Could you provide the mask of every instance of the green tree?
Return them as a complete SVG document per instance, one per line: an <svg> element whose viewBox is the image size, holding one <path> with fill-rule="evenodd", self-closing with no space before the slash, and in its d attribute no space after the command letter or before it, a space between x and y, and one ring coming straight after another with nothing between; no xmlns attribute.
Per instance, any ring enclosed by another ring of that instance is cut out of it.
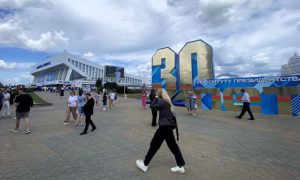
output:
<svg viewBox="0 0 300 180"><path fill-rule="evenodd" d="M0 81L0 87L3 88L4 87L2 83Z"/></svg>
<svg viewBox="0 0 300 180"><path fill-rule="evenodd" d="M102 80L100 78L96 80L96 82L95 86L97 87L101 87L102 85Z"/></svg>
<svg viewBox="0 0 300 180"><path fill-rule="evenodd" d="M107 82L104 84L104 88L107 89L118 89L118 86L116 82Z"/></svg>

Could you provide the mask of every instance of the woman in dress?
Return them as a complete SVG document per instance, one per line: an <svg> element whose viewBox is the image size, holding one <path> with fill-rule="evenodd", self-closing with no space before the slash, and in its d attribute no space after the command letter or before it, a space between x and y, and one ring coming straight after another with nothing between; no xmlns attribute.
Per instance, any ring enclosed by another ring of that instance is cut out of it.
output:
<svg viewBox="0 0 300 180"><path fill-rule="evenodd" d="M147 95L145 91L143 91L141 96L142 106L144 110L146 107L146 105Z"/></svg>
<svg viewBox="0 0 300 180"><path fill-rule="evenodd" d="M79 91L79 94L77 98L78 102L78 109L79 115L75 124L76 127L80 121L82 127L84 124L85 126L84 121L85 121L83 117L83 120L82 118L84 115L83 107L86 101L84 95L83 97L83 92L81 91Z"/></svg>
<svg viewBox="0 0 300 180"><path fill-rule="evenodd" d="M136 161L136 166L144 172L147 172L148 166L151 160L160 147L165 139L170 150L175 157L177 165L176 167L171 168L171 172L178 173L186 173L184 168L185 162L182 155L178 145L177 144L172 130L178 126L174 117L174 107L168 94L164 89L159 89L156 94L156 98L152 102L150 107L159 110L159 127L155 133L151 141L149 150L145 157L144 161L140 159Z"/></svg>

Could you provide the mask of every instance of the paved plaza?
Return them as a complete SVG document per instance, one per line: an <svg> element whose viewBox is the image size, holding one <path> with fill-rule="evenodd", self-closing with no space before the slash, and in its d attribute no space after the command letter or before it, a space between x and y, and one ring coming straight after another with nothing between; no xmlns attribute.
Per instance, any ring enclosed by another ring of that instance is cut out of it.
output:
<svg viewBox="0 0 300 180"><path fill-rule="evenodd" d="M53 106L33 108L31 115L32 133L28 135L8 132L14 127L15 120L11 118L0 119L0 180L19 179L37 180L44 179L129 179L167 179L171 180L182 179L190 180L211 179L241 180L260 179L267 180L300 179L300 118L288 116L270 116L255 114L256 121L247 121L247 114L242 121L233 118L236 113L232 112L206 111L198 111L198 117L186 115L183 108L176 108L178 119L180 138L179 144L186 162L186 174L172 174L169 169L175 165L175 159L164 142L162 146L151 162L147 173L142 172L135 166L135 160L139 158L143 159L149 147L150 141L156 129L150 126L151 120L151 109L142 110L139 100L119 98L116 108L112 111L103 111L96 107L93 119L97 127L96 132L90 132L84 136L78 136L83 131L83 126L64 125L66 98L61 99L53 94L39 92L38 94L49 102L53 103ZM21 128L25 128L24 121Z"/></svg>

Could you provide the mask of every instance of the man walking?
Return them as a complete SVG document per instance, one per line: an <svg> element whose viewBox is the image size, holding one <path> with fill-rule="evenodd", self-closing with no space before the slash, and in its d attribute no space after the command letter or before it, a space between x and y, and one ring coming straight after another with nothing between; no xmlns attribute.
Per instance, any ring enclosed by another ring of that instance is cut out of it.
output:
<svg viewBox="0 0 300 180"><path fill-rule="evenodd" d="M27 94L24 93L24 89L23 88L19 89L19 94L16 98L15 100L16 110L16 124L15 129L11 130L11 132L19 132L19 129L20 119L24 119L26 123L26 127L25 134L29 134L30 132L30 131L29 112L31 107L33 106L33 100L31 96Z"/></svg>
<svg viewBox="0 0 300 180"><path fill-rule="evenodd" d="M7 117L11 115L10 110L10 95L7 91L6 88L3 92L3 99L2 104L3 102L2 113L2 117Z"/></svg>
<svg viewBox="0 0 300 180"><path fill-rule="evenodd" d="M86 103L83 107L85 116L86 118L86 124L84 130L80 135L84 135L87 134L88 128L89 128L89 124L91 124L92 128L91 132L92 130L93 132L96 128L96 127L91 119L91 115L93 115L93 111L95 102L93 98L90 93L86 93L86 95L85 93L87 101Z"/></svg>
<svg viewBox="0 0 300 180"><path fill-rule="evenodd" d="M254 117L250 109L250 97L248 93L243 89L241 89L242 96L242 100L243 104L242 110L239 116L236 116L236 118L241 119L247 110L248 114L249 112L250 118L247 120L254 120Z"/></svg>

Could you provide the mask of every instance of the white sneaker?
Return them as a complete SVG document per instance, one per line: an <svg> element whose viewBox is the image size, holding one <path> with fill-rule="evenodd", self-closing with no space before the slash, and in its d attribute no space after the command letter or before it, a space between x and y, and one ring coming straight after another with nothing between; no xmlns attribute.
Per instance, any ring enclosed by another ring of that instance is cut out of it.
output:
<svg viewBox="0 0 300 180"><path fill-rule="evenodd" d="M27 130L23 133L25 134L29 134L30 132L30 130Z"/></svg>
<svg viewBox="0 0 300 180"><path fill-rule="evenodd" d="M171 172L178 173L183 173L181 174L185 173L185 171L184 167L181 167L178 166L171 168Z"/></svg>
<svg viewBox="0 0 300 180"><path fill-rule="evenodd" d="M140 159L136 161L136 163L137 167L143 171L143 172L147 172L147 170L148 166L145 166L143 160Z"/></svg>
<svg viewBox="0 0 300 180"><path fill-rule="evenodd" d="M14 129L10 130L10 132L18 133L19 131L17 129Z"/></svg>

